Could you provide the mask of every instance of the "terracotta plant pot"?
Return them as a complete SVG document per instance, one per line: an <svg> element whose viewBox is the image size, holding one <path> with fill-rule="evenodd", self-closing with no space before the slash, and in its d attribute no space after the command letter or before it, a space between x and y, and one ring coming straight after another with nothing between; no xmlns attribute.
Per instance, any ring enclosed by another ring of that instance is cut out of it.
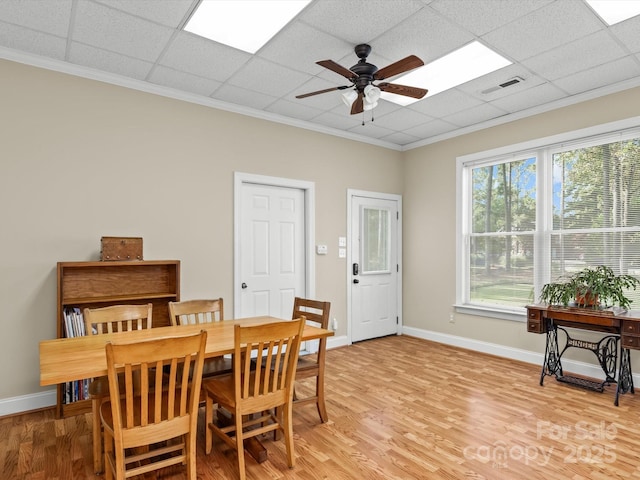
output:
<svg viewBox="0 0 640 480"><path fill-rule="evenodd" d="M595 296L592 292L588 291L583 294L576 295L575 302L578 307L595 307L599 305L599 299L597 293Z"/></svg>

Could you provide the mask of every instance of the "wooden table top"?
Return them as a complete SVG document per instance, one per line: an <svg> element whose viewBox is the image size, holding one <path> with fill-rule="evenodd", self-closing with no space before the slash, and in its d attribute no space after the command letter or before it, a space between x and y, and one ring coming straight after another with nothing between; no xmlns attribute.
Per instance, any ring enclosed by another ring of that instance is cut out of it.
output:
<svg viewBox="0 0 640 480"><path fill-rule="evenodd" d="M40 361L40 385L43 386L107 375L105 348L106 342L130 343L154 339L194 334L204 329L208 332L206 351L206 357L214 357L232 353L234 348L234 328L236 324L252 325L283 321L283 319L267 316L263 316L232 320L228 320L212 323L196 325L158 327L145 330L68 338L64 338L41 341L39 345ZM334 335L333 331L306 325L303 334L302 341L318 339Z"/></svg>
<svg viewBox="0 0 640 480"><path fill-rule="evenodd" d="M544 317L553 319L557 321L562 321L571 322L577 324L592 325L619 328L623 320L636 322L640 322L640 310L630 310L612 309L602 310L572 307L562 307L546 305L529 305L526 307L528 311L535 310L542 311Z"/></svg>

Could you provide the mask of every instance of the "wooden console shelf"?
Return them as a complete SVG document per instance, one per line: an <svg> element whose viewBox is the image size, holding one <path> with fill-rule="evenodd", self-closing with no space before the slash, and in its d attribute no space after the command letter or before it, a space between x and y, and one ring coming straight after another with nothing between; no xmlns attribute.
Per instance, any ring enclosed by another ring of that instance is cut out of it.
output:
<svg viewBox="0 0 640 480"><path fill-rule="evenodd" d="M153 327L169 326L168 301L180 301L180 260L133 261L87 262L58 262L57 267L57 338L66 337L64 313L65 308L94 308L120 304L140 304L153 303ZM59 384L57 391L57 404L56 411L58 418L76 415L91 411L90 399L66 403L64 384Z"/></svg>

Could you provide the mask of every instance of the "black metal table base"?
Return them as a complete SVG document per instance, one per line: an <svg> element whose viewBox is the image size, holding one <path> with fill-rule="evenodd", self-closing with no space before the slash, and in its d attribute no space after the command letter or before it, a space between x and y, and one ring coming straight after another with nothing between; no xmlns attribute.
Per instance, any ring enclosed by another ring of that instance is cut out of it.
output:
<svg viewBox="0 0 640 480"><path fill-rule="evenodd" d="M614 404L618 407L619 395L629 392L634 393L634 389L629 350L622 347L619 334L605 335L600 341L595 342L573 338L566 329L559 327L550 321L546 329L547 334L544 358L540 381L542 387L545 376L555 376L557 381L599 392L603 392L605 387L612 384L616 384L616 392ZM596 356L605 376L604 380L587 379L580 377L564 374L561 360L564 353L568 348L578 348L592 351ZM560 349L558 334L559 330L563 332L565 338L564 347Z"/></svg>

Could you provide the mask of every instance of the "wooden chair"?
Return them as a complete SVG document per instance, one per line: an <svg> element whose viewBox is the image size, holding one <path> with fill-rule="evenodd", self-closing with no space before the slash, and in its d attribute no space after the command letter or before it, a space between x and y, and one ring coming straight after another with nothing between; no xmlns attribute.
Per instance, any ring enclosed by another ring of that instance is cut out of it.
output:
<svg viewBox="0 0 640 480"><path fill-rule="evenodd" d="M177 464L186 464L188 480L196 480L196 443L198 407L207 334L203 331L199 334L181 337L173 337L127 344L107 343L106 350L110 395L110 400L102 404L100 411L105 439L105 476L107 480L120 480ZM118 371L124 370L124 383L120 384Z"/></svg>
<svg viewBox="0 0 640 480"><path fill-rule="evenodd" d="M179 302L169 302L169 313L171 324L176 326L180 325L199 324L215 322L224 320L223 298L209 300L191 300ZM232 363L231 358L225 357L206 358L202 377L207 378L212 376L231 373L232 369Z"/></svg>
<svg viewBox="0 0 640 480"><path fill-rule="evenodd" d="M299 356L296 372L296 380L316 377L315 395L302 398L298 397L297 390L294 389L294 404L298 404L315 403L322 423L328 422L328 416L325 403L324 381L325 359L327 344L327 339L326 337L319 340L318 351L314 354ZM329 327L330 302L313 300L296 297L294 301L293 314L292 318L296 318L305 317L307 323L325 329Z"/></svg>
<svg viewBox="0 0 640 480"><path fill-rule="evenodd" d="M88 335L147 329L152 327L152 303L141 305L117 305L93 309L85 308L83 314L86 333ZM93 379L88 388L92 404L93 442L94 473L103 473L103 439L99 412L101 404L109 399L109 386L107 376Z"/></svg>
<svg viewBox="0 0 640 480"><path fill-rule="evenodd" d="M288 465L293 468L295 462L293 445L292 408L293 384L300 346L301 336L304 329L304 318L296 320L249 326L235 325L234 338L233 374L210 378L203 381L203 388L206 393L206 453L210 453L212 448L212 437L214 433L236 450L237 454L240 480L245 480L244 440L271 431L281 431L284 435ZM233 424L220 427L213 420L213 404L217 404L218 412L222 407L233 416ZM280 411L279 415L274 414L276 409ZM252 363L252 356L256 361ZM259 417L252 416L259 413Z"/></svg>

